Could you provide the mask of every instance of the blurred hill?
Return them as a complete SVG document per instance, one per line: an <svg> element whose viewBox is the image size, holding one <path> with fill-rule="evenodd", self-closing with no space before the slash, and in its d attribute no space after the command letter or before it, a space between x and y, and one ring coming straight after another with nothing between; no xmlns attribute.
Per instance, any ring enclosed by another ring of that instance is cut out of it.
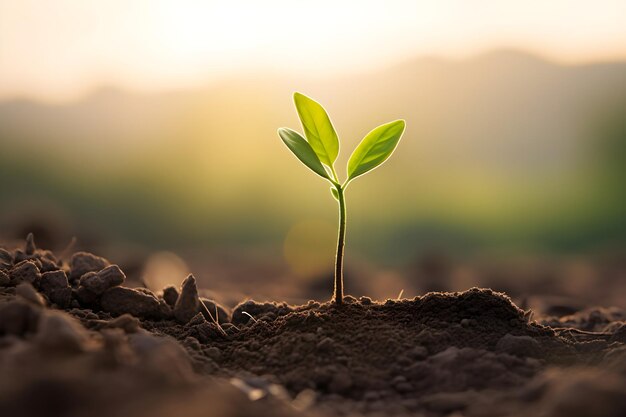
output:
<svg viewBox="0 0 626 417"><path fill-rule="evenodd" d="M317 99L328 109L342 141L339 175L343 177L349 152L372 127L395 118L407 119L407 132L389 164L353 184L349 191L350 239L355 251L389 262L406 260L422 247L443 246L466 250L493 246L536 247L554 250L589 248L626 243L625 200L621 179L626 173L626 161L621 144L626 143L626 61L565 66L524 52L500 50L458 61L427 57L392 66L385 70L324 78L303 78L277 72L243 74L194 90L139 94L104 87L79 101L56 106L18 99L0 103L0 226L4 233L20 233L31 218L55 218L74 234L132 241L159 247L182 245L280 245L294 223L313 220L335 225L336 209L325 184L298 164L276 137L276 129L284 125L300 129L290 96L298 90Z"/></svg>

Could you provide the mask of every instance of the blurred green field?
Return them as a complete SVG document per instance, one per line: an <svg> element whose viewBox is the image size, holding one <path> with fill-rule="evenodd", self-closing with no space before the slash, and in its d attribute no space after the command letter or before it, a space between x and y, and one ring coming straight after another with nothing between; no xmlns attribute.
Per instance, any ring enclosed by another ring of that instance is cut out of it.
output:
<svg viewBox="0 0 626 417"><path fill-rule="evenodd" d="M234 77L194 90L139 94L104 88L73 103L53 105L22 100L0 102L0 233L14 238L34 227L60 229L64 238L74 235L83 240L134 242L154 249L202 246L215 247L281 248L298 263L300 254L322 247L323 256L332 256L337 210L325 182L300 167L278 139L276 129L281 126L299 126L291 99L292 91L303 91L325 105L345 146L351 149L373 126L395 118L407 119L407 131L393 159L363 182L348 189L350 254L385 265L406 263L422 250L434 247L467 254L493 249L544 252L592 251L626 245L626 117L626 62L563 65L518 51L496 51L457 62L424 57L376 72L321 78L304 78L268 73ZM340 152L341 167L350 155Z"/></svg>

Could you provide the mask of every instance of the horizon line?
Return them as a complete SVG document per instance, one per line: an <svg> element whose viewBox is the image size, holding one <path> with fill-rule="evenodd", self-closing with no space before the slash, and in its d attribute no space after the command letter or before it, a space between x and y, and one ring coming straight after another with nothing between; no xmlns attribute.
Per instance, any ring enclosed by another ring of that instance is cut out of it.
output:
<svg viewBox="0 0 626 417"><path fill-rule="evenodd" d="M80 103L105 92L111 92L129 95L150 95L188 92L192 90L208 88L220 83L247 77L254 73L261 74L266 77L282 77L295 74L293 70L282 71L259 64L254 71L249 68L242 70L233 70L228 74L215 75L210 79L206 78L201 80L181 83L177 85L148 88L134 88L122 82L102 81L95 81L90 87L78 88L76 92L63 97L54 97L45 94L41 95L30 93L0 94L0 104L23 103L33 103L52 106L66 106ZM319 75L308 73L301 77L307 80L318 78L326 79L349 76L380 73L421 61L430 61L445 64L462 64L488 57L508 54L512 56L526 57L549 65L570 68L598 65L626 64L626 54L612 58L596 58L573 60L562 59L556 55L527 48L511 46L488 47L477 51L459 55L440 53L417 53L409 57L398 59L387 65L366 70L352 69L339 70L330 75L324 71Z"/></svg>

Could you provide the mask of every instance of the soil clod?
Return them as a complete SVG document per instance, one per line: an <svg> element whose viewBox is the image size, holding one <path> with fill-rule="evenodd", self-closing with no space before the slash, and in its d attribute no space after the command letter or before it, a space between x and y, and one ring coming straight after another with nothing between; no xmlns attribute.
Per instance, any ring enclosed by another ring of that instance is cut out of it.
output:
<svg viewBox="0 0 626 417"><path fill-rule="evenodd" d="M159 319L161 315L159 300L154 296L138 290L124 287L113 287L104 292L101 298L100 303L103 310L115 316L121 315L127 313L140 318L146 318Z"/></svg>
<svg viewBox="0 0 626 417"><path fill-rule="evenodd" d="M37 284L41 276L39 269L34 261L28 260L24 260L19 263L11 269L10 273L11 285L16 286L22 283Z"/></svg>
<svg viewBox="0 0 626 417"><path fill-rule="evenodd" d="M40 289L50 302L55 304L61 308L68 308L70 305L72 297L72 290L70 286L65 272L60 270L56 271L52 271L43 273L40 282Z"/></svg>
<svg viewBox="0 0 626 417"><path fill-rule="evenodd" d="M230 315L226 308L213 300L201 297L200 302L204 304L205 308L202 311L206 319L212 321L216 321L220 324L230 323Z"/></svg>
<svg viewBox="0 0 626 417"><path fill-rule="evenodd" d="M70 261L70 280L78 280L85 274L89 272L97 272L103 269L110 264L109 261L105 259L86 252L77 252L72 257Z"/></svg>
<svg viewBox="0 0 626 417"><path fill-rule="evenodd" d="M166 303L171 307L173 308L174 307L179 296L178 290L173 286L169 286L163 289L163 298Z"/></svg>
<svg viewBox="0 0 626 417"><path fill-rule="evenodd" d="M25 245L25 249L24 251L26 255L32 255L34 254L36 250L36 246L34 241L34 237L33 233L29 233L26 238Z"/></svg>
<svg viewBox="0 0 626 417"><path fill-rule="evenodd" d="M194 275L189 275L183 282L181 286L181 291L174 308L174 316L176 320L183 324L187 323L200 312L200 302L196 285L196 281Z"/></svg>
<svg viewBox="0 0 626 417"><path fill-rule="evenodd" d="M117 265L110 265L96 273L92 272L89 272L83 275L80 279L80 286L83 287L90 292L96 295L101 295L109 288L123 284L126 278L124 274Z"/></svg>
<svg viewBox="0 0 626 417"><path fill-rule="evenodd" d="M11 281L10 277L4 271L0 269L0 286L8 286Z"/></svg>

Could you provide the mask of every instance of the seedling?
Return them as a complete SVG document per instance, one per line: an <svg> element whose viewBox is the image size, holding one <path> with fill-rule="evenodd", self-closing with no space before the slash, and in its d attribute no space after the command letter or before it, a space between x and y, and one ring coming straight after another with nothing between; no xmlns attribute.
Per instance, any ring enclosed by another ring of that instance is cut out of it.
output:
<svg viewBox="0 0 626 417"><path fill-rule="evenodd" d="M368 133L359 144L350 157L347 166L347 178L342 184L339 180L334 165L338 155L340 146L338 136L326 111L320 104L310 98L299 93L294 93L295 106L303 128L306 139L300 133L288 128L278 128L278 134L286 145L300 161L318 175L332 184L330 189L333 197L337 200L339 208L339 226L335 268L333 301L337 304L343 304L343 262L346 231L346 214L345 191L352 180L378 167L388 159L395 149L405 129L405 120L397 120L377 127Z"/></svg>

